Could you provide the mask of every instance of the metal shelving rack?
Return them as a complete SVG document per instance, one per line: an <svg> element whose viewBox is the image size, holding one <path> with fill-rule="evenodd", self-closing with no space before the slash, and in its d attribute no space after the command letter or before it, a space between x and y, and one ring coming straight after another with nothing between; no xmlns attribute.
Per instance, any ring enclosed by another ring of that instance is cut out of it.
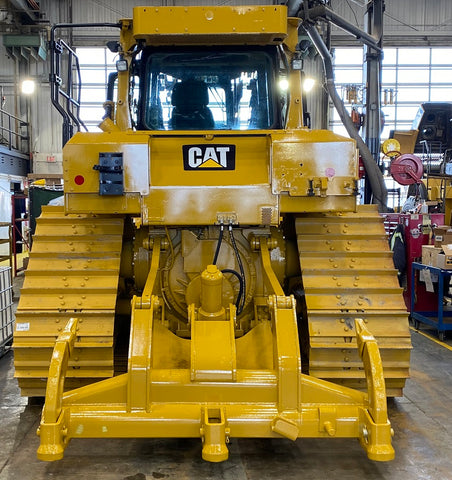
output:
<svg viewBox="0 0 452 480"><path fill-rule="evenodd" d="M12 224L8 222L0 222L0 228L8 228L8 234L7 238L0 238L0 244L8 244L8 254L0 255L0 262L8 261L9 265L10 279L11 286L13 282L13 255L12 232Z"/></svg>
<svg viewBox="0 0 452 480"><path fill-rule="evenodd" d="M412 266L411 289L411 303L410 312L415 328L418 329L421 323L427 324L436 328L438 332L439 339L444 342L445 336L445 331L452 331L452 308L444 305L444 290L445 280L450 280L452 277L452 270L446 270L439 268L422 264L413 261ZM436 310L426 311L416 311L416 284L415 277L416 273L427 269L431 275L437 276L437 290L436 294L437 300L437 306Z"/></svg>
<svg viewBox="0 0 452 480"><path fill-rule="evenodd" d="M0 357L9 350L8 348L12 341L14 326L14 317L12 308L13 304L13 292L11 280L11 267L0 267Z"/></svg>

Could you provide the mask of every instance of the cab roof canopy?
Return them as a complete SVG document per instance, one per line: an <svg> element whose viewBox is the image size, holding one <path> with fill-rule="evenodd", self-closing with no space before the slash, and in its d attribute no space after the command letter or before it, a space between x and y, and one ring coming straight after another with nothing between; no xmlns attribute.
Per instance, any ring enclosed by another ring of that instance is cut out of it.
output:
<svg viewBox="0 0 452 480"><path fill-rule="evenodd" d="M287 38L287 6L239 6L217 7L213 6L197 7L159 7L146 6L133 8L133 36L136 41L143 41L147 44L156 46L163 45L262 45L281 44Z"/></svg>

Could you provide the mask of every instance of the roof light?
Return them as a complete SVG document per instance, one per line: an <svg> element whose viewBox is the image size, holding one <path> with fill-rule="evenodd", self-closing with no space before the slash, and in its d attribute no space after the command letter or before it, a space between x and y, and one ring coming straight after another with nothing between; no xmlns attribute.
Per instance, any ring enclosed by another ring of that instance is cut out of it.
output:
<svg viewBox="0 0 452 480"><path fill-rule="evenodd" d="M121 59L116 62L116 68L118 72L124 72L128 70L128 64L127 60L123 59Z"/></svg>

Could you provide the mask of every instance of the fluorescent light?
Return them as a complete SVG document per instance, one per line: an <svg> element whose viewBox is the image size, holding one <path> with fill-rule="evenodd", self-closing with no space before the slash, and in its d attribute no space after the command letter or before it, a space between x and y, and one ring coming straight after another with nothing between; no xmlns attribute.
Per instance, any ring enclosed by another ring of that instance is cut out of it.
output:
<svg viewBox="0 0 452 480"><path fill-rule="evenodd" d="M310 92L314 86L315 84L315 79L307 77L306 77L303 82L303 90L306 92Z"/></svg>
<svg viewBox="0 0 452 480"><path fill-rule="evenodd" d="M29 79L27 80L23 80L21 84L21 92L26 95L30 95L34 93L35 89L35 84L34 80Z"/></svg>

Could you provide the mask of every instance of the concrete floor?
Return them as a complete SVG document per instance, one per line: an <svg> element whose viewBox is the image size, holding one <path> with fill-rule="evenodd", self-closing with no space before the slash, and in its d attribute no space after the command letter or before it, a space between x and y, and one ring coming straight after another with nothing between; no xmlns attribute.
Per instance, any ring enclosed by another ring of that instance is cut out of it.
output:
<svg viewBox="0 0 452 480"><path fill-rule="evenodd" d="M297 441L260 439L233 439L230 445L230 459L222 464L211 464L201 460L201 442L197 439L112 439L108 441L79 439L70 441L63 460L52 463L39 462L36 458L38 439L36 432L40 417L41 405L27 405L27 399L20 397L18 388L13 376L13 351L0 359L0 480L81 479L99 480L212 479L236 480L289 479L317 480L331 476L335 480L382 479L412 480L417 479L446 480L452 478L452 351L413 330L412 337L414 347L411 364L411 378L407 383L404 397L389 400L389 414L395 433L393 444L396 451L396 459L388 463L370 462L356 440L335 439L319 440L302 439ZM452 344L449 333L448 344Z"/></svg>

